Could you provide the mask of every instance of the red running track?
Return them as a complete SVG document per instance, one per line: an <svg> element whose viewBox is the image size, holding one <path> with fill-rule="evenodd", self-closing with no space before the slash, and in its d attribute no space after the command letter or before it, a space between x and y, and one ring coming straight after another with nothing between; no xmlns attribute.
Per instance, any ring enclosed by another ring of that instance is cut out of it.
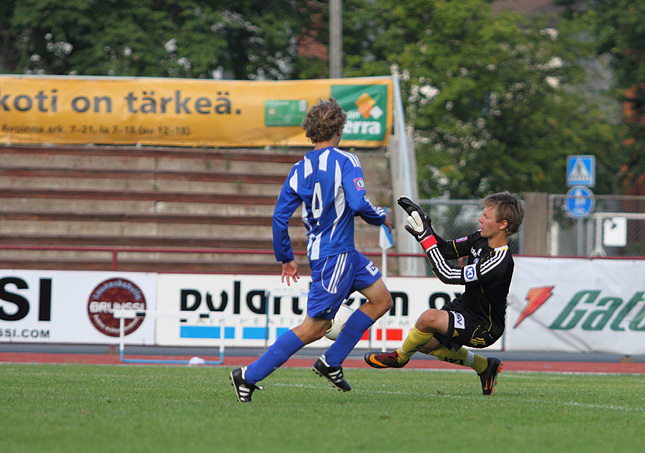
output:
<svg viewBox="0 0 645 453"><path fill-rule="evenodd" d="M544 372L638 374L645 374L645 362L602 362L526 361L504 360L504 371ZM121 364L119 355L114 353L106 354L45 353L10 353L2 352L0 356L0 363L56 363L101 364ZM414 360L405 369L465 369L459 366L437 360L422 359L424 360ZM226 356L222 365L234 367L248 364L258 358L252 356ZM185 360L187 363L191 356L163 356L141 355L127 355L128 359ZM310 367L316 359L310 358L293 358L288 360L284 366L297 367ZM342 364L346 368L369 368L362 359L348 359ZM218 357L205 357L201 357L208 361L217 361Z"/></svg>

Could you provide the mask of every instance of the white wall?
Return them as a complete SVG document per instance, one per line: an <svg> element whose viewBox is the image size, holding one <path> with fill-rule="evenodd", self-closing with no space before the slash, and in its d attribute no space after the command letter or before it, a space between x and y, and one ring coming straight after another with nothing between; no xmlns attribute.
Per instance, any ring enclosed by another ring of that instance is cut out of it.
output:
<svg viewBox="0 0 645 453"><path fill-rule="evenodd" d="M222 335L226 346L267 346L280 334L299 323L304 315L309 278L305 276L296 284L288 288L280 282L280 276L242 275L209 275L0 270L0 342L118 344L118 320L112 317L111 310L122 307L157 311L203 313L203 319L148 318L126 321L126 344L189 346L218 346ZM597 351L625 354L644 354L645 348L645 260L632 260L516 257L515 272L508 299L506 333L493 348L511 350ZM432 306L439 307L462 291L464 287L443 285L437 278L420 277L388 277L387 284L395 300L394 314L386 317L387 349L398 347L423 311ZM372 348L383 346L380 333L383 321L379 321L373 329L371 340L367 334L357 347ZM356 308L360 303L360 294L355 292L349 306ZM311 346L325 346L331 343L324 338ZM267 302L270 315L266 315Z"/></svg>

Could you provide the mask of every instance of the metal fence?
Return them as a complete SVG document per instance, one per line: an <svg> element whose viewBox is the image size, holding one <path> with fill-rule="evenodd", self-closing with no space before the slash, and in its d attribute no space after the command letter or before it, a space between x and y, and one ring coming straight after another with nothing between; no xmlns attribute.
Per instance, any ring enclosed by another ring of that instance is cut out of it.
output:
<svg viewBox="0 0 645 453"><path fill-rule="evenodd" d="M645 257L645 196L595 196L594 210L585 218L573 218L566 210L566 195L552 194L548 196L548 212L545 220L547 234L545 239L548 256L570 256ZM481 200L422 199L419 204L431 216L433 227L439 235L445 239L452 239L465 236L478 229L478 219L481 214L482 206ZM524 254L524 224L520 231L509 239L509 246L514 254ZM532 208L525 204L525 209Z"/></svg>
<svg viewBox="0 0 645 453"><path fill-rule="evenodd" d="M548 244L549 254L553 256L596 256L619 257L645 257L645 196L610 196L596 195L594 208L590 214L583 218L573 218L569 215L565 206L566 195L549 195L548 209L549 213Z"/></svg>
<svg viewBox="0 0 645 453"><path fill-rule="evenodd" d="M478 220L482 213L483 204L481 200L460 200L438 199L422 199L419 204L432 219L432 226L438 235L447 240L463 237L479 229L479 225ZM518 233L510 237L509 242L509 246L513 254L519 254L523 253L523 240L524 230L523 225Z"/></svg>

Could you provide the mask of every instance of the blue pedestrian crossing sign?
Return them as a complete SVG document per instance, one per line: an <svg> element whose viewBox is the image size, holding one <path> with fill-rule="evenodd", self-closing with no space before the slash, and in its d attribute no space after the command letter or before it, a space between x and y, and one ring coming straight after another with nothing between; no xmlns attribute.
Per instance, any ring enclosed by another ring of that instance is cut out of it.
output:
<svg viewBox="0 0 645 453"><path fill-rule="evenodd" d="M595 156L591 155L571 155L567 157L567 170L566 177L568 187L579 186L595 187Z"/></svg>
<svg viewBox="0 0 645 453"><path fill-rule="evenodd" d="M593 192L588 188L584 186L574 186L566 193L565 206L567 211L572 217L579 218L586 217L593 210L595 203Z"/></svg>

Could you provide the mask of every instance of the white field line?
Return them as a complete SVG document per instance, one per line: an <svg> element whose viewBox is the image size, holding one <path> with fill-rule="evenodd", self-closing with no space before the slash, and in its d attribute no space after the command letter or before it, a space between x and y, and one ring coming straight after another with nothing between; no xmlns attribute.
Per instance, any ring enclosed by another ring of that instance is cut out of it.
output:
<svg viewBox="0 0 645 453"><path fill-rule="evenodd" d="M645 408L635 408L622 406L581 403L574 401L552 401L537 399L522 399L520 404L527 404L561 406L582 408L583 409L606 410L643 413L645 412ZM351 393L363 393L371 395L375 394L401 396L411 396L418 397L419 393L415 392L376 390L367 390L363 391L359 389L354 389ZM481 400L483 396L450 395L443 393L440 394L432 392L428 392L425 396L435 398L465 400ZM319 389L322 387L308 384L294 384L272 383L271 386L293 388Z"/></svg>

